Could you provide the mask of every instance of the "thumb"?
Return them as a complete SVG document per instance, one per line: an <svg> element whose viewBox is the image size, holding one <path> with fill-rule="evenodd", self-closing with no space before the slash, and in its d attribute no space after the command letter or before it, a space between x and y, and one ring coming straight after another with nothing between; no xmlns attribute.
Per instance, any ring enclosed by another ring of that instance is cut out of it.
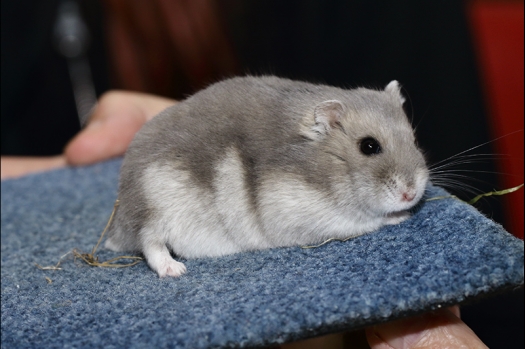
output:
<svg viewBox="0 0 525 349"><path fill-rule="evenodd" d="M372 349L411 349L434 348L487 348L468 326L448 309L443 309L411 318L394 321L387 323L373 326L366 329L366 334L369 344Z"/></svg>
<svg viewBox="0 0 525 349"><path fill-rule="evenodd" d="M90 164L124 154L135 134L141 128L143 124L164 109L177 102L173 100L141 93L118 91L110 91L101 97L90 119L88 126L73 138L66 147L64 151L67 162L72 165L81 165Z"/></svg>

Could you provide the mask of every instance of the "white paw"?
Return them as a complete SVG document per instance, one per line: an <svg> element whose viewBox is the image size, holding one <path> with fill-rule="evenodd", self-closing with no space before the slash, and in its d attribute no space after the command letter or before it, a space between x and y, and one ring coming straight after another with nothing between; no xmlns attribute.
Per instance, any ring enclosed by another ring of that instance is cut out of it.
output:
<svg viewBox="0 0 525 349"><path fill-rule="evenodd" d="M396 212L392 213L385 217L385 224L388 225L396 225L410 218L410 213L406 211L399 211L401 212Z"/></svg>
<svg viewBox="0 0 525 349"><path fill-rule="evenodd" d="M160 277L164 277L168 276L173 277L178 277L185 273L187 269L183 263L175 261L171 258L166 258L161 262L154 265L149 264L151 268L155 270Z"/></svg>
<svg viewBox="0 0 525 349"><path fill-rule="evenodd" d="M148 265L161 277L169 276L174 277L178 277L186 272L186 268L184 264L180 262L175 261L171 256L166 246L162 244L150 244L143 247L143 253L146 258Z"/></svg>

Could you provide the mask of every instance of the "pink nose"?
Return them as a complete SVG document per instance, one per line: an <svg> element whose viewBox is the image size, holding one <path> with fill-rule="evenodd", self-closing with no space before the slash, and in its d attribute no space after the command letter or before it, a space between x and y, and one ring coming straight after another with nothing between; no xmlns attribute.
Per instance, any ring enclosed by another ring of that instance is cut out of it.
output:
<svg viewBox="0 0 525 349"><path fill-rule="evenodd" d="M402 196L403 196L403 201L405 201L409 202L413 200L415 198L416 194L412 192L413 193L404 192Z"/></svg>

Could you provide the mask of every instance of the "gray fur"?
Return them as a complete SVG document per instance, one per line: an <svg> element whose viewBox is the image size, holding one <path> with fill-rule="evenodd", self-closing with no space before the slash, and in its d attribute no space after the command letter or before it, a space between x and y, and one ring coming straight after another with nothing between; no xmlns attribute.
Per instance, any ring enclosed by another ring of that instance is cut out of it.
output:
<svg viewBox="0 0 525 349"><path fill-rule="evenodd" d="M255 249L316 243L328 238L355 236L372 231L385 224L397 224L408 217L406 210L416 204L423 194L428 174L423 156L414 144L413 131L402 109L403 98L395 80L382 91L363 89L348 90L267 76L263 77L239 77L220 82L167 109L145 124L129 147L122 166L119 193L120 204L106 246L115 250L131 250L143 252L151 267L161 276L177 276L185 272L184 266L170 257L166 246L177 255L188 258L220 255ZM366 137L372 137L378 140L384 150L379 155L366 156L359 151L360 141ZM403 192L416 196L411 202L402 202L399 197Z"/></svg>

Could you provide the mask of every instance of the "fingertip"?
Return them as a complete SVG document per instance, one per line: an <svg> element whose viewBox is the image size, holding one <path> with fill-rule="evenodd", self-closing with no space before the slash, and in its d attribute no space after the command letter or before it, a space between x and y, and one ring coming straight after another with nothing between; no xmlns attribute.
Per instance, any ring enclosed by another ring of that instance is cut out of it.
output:
<svg viewBox="0 0 525 349"><path fill-rule="evenodd" d="M167 107L173 105L176 101L156 96L133 92L123 91L109 91L101 97L87 127L83 130L66 145L64 152L69 165L86 165L123 155L134 136L147 121Z"/></svg>
<svg viewBox="0 0 525 349"><path fill-rule="evenodd" d="M100 133L103 126L102 121L94 121L72 139L65 147L64 152L65 157L68 164L76 166L91 164L105 159L106 157L103 147L100 141L101 137Z"/></svg>
<svg viewBox="0 0 525 349"><path fill-rule="evenodd" d="M86 156L90 154L89 150L90 146L84 141L84 137L77 136L70 141L66 146L64 150L64 155L68 164L73 166L77 166L86 164L90 163L91 156Z"/></svg>
<svg viewBox="0 0 525 349"><path fill-rule="evenodd" d="M411 318L398 320L374 326L366 330L367 338L372 349L382 349L386 348L405 349L410 349L437 347L458 347L487 348L467 325L460 320L454 313L454 309L442 309Z"/></svg>

